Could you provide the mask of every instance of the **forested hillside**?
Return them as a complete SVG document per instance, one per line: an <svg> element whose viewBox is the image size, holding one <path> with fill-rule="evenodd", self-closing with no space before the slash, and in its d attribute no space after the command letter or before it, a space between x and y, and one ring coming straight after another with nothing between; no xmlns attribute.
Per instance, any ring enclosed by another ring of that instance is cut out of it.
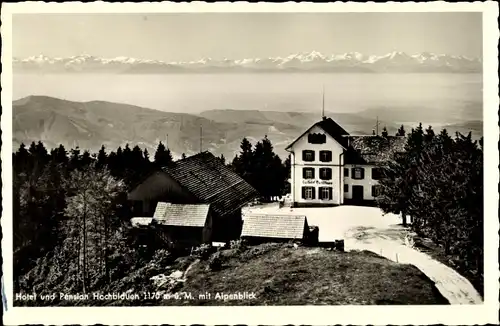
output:
<svg viewBox="0 0 500 326"><path fill-rule="evenodd" d="M402 155L396 155L385 167L385 177L381 181L381 194L377 201L380 207L385 211L403 215L403 223L406 223L407 217L411 219L411 228L423 237L429 238L444 251L446 263L452 266L469 279L479 292L483 292L483 237L484 233L483 180L483 139L473 141L470 132L467 136L457 133L453 139L444 128L437 135L430 126L424 130L421 123L417 128L411 130L407 137L406 152Z"/></svg>

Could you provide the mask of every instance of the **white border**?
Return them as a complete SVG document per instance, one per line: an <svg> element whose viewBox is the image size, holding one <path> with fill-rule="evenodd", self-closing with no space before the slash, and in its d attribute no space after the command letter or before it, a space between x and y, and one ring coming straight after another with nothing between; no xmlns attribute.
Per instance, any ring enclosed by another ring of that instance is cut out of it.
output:
<svg viewBox="0 0 500 326"><path fill-rule="evenodd" d="M4 263L3 268L8 307L4 315L4 324L119 324L136 325L169 323L174 324L321 324L475 324L498 323L498 295L499 291L498 246L499 241L498 204L499 161L498 148L499 135L497 110L499 106L498 89L498 59L497 44L499 35L497 22L498 4L494 1L450 3L440 1L424 3L293 3L217 3L209 4L200 2L188 3L59 3L28 2L15 4L7 3L2 5L1 19L2 51L2 117L1 121L2 135L2 228L3 234L2 247ZM12 307L12 192L11 188L12 182L11 168L12 164L12 14L19 13L155 13L178 12L414 12L483 12L483 20L484 108L485 188L484 206L485 212L484 234L485 246L485 289L484 304L461 306L351 306L217 307L122 307L76 308L65 307L39 308Z"/></svg>

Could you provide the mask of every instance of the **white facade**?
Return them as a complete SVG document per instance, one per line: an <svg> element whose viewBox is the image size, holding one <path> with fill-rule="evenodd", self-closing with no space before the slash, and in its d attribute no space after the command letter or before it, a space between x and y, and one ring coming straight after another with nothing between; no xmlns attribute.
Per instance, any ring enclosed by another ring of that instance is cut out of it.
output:
<svg viewBox="0 0 500 326"><path fill-rule="evenodd" d="M376 197L378 181L376 166L367 164L358 165L350 164L344 164L344 158L345 148L319 126L315 125L298 139L287 149L291 156L291 200L294 205L339 205L344 204L345 200L368 201L373 201ZM322 143L310 143L309 134L320 134L326 136L326 141ZM309 152L308 157L303 151ZM313 157L311 160L311 152Z"/></svg>
<svg viewBox="0 0 500 326"><path fill-rule="evenodd" d="M373 165L365 165L345 164L344 168L348 170L344 172L344 181L345 185L344 191L344 199L353 199L353 186L360 186L363 188L358 188L360 192L362 191L363 197L358 199L367 200L375 200L374 194L377 190L372 187L379 185L375 175L375 180L373 175L376 171L377 167ZM356 171L352 169L359 169L357 168L363 169L363 174L362 178L355 178Z"/></svg>
<svg viewBox="0 0 500 326"><path fill-rule="evenodd" d="M343 189L344 185L343 170L343 160L344 148L326 132L318 126L314 126L305 134L294 143L289 149L291 153L291 192L292 202L302 204L306 203L311 204L339 205L343 203ZM326 142L321 144L313 144L308 142L308 134L313 134L317 133L326 135ZM320 154L321 151L331 152L331 160L327 162L321 161ZM310 151L314 152L314 159L310 161L303 160L303 151ZM320 173L326 170L320 169L331 169L331 173L322 179ZM314 171L314 176L310 178L306 178L303 176L311 176L304 172L304 168L310 171ZM304 188L310 188L306 190L307 194L305 199L303 195ZM313 189L314 194L312 197L309 189ZM325 190L319 188L327 188ZM323 192L323 196L319 195Z"/></svg>

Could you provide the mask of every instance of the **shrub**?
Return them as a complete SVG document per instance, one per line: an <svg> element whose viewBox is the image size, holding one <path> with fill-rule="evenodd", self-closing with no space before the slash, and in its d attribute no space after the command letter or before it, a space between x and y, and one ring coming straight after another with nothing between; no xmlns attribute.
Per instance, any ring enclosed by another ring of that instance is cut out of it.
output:
<svg viewBox="0 0 500 326"><path fill-rule="evenodd" d="M221 269L222 267L222 261L221 257L220 252L216 252L216 253L211 256L210 256L208 264L209 269L212 271L217 271Z"/></svg>
<svg viewBox="0 0 500 326"><path fill-rule="evenodd" d="M230 243L230 249L234 249L241 252L247 249L247 245L246 241L242 239L237 239L239 240L231 240Z"/></svg>
<svg viewBox="0 0 500 326"><path fill-rule="evenodd" d="M191 254L194 256L198 257L203 260L207 260L214 251L214 248L209 244L202 244L201 246L194 248Z"/></svg>

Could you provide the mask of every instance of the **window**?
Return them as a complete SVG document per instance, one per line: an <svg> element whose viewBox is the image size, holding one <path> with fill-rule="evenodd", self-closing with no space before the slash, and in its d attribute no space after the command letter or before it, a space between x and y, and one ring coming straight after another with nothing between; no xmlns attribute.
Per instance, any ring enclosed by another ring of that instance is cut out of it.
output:
<svg viewBox="0 0 500 326"><path fill-rule="evenodd" d="M332 152L327 150L323 150L319 152L320 157L320 161L323 162L331 162L332 160Z"/></svg>
<svg viewBox="0 0 500 326"><path fill-rule="evenodd" d="M332 178L332 169L330 168L320 168L320 179L325 180L331 180Z"/></svg>
<svg viewBox="0 0 500 326"><path fill-rule="evenodd" d="M315 157L314 157L315 152L311 150L303 150L302 155L303 162L304 161L314 161Z"/></svg>
<svg viewBox="0 0 500 326"><path fill-rule="evenodd" d="M344 184L344 192L347 192L345 193L349 192L349 185L348 184Z"/></svg>
<svg viewBox="0 0 500 326"><path fill-rule="evenodd" d="M379 185L375 185L373 186L372 187L372 197L378 197L380 194L380 187Z"/></svg>
<svg viewBox="0 0 500 326"><path fill-rule="evenodd" d="M319 190L319 199L326 200L331 200L332 198L332 187L320 187Z"/></svg>
<svg viewBox="0 0 500 326"><path fill-rule="evenodd" d="M348 168L344 168L344 177L349 177L349 169Z"/></svg>
<svg viewBox="0 0 500 326"><path fill-rule="evenodd" d="M312 200L310 199L315 199L315 188L313 187L302 187L302 198L305 199Z"/></svg>
<svg viewBox="0 0 500 326"><path fill-rule="evenodd" d="M356 179L361 180L359 179L364 179L364 168L352 168L352 179Z"/></svg>
<svg viewBox="0 0 500 326"><path fill-rule="evenodd" d="M382 178L382 170L379 168L372 168L372 179L374 180L378 180Z"/></svg>
<svg viewBox="0 0 500 326"><path fill-rule="evenodd" d="M312 144L321 144L326 143L326 134L314 133L312 134L308 134L308 142Z"/></svg>
<svg viewBox="0 0 500 326"><path fill-rule="evenodd" d="M313 179L315 178L314 173L314 168L303 168L303 178L306 179Z"/></svg>

